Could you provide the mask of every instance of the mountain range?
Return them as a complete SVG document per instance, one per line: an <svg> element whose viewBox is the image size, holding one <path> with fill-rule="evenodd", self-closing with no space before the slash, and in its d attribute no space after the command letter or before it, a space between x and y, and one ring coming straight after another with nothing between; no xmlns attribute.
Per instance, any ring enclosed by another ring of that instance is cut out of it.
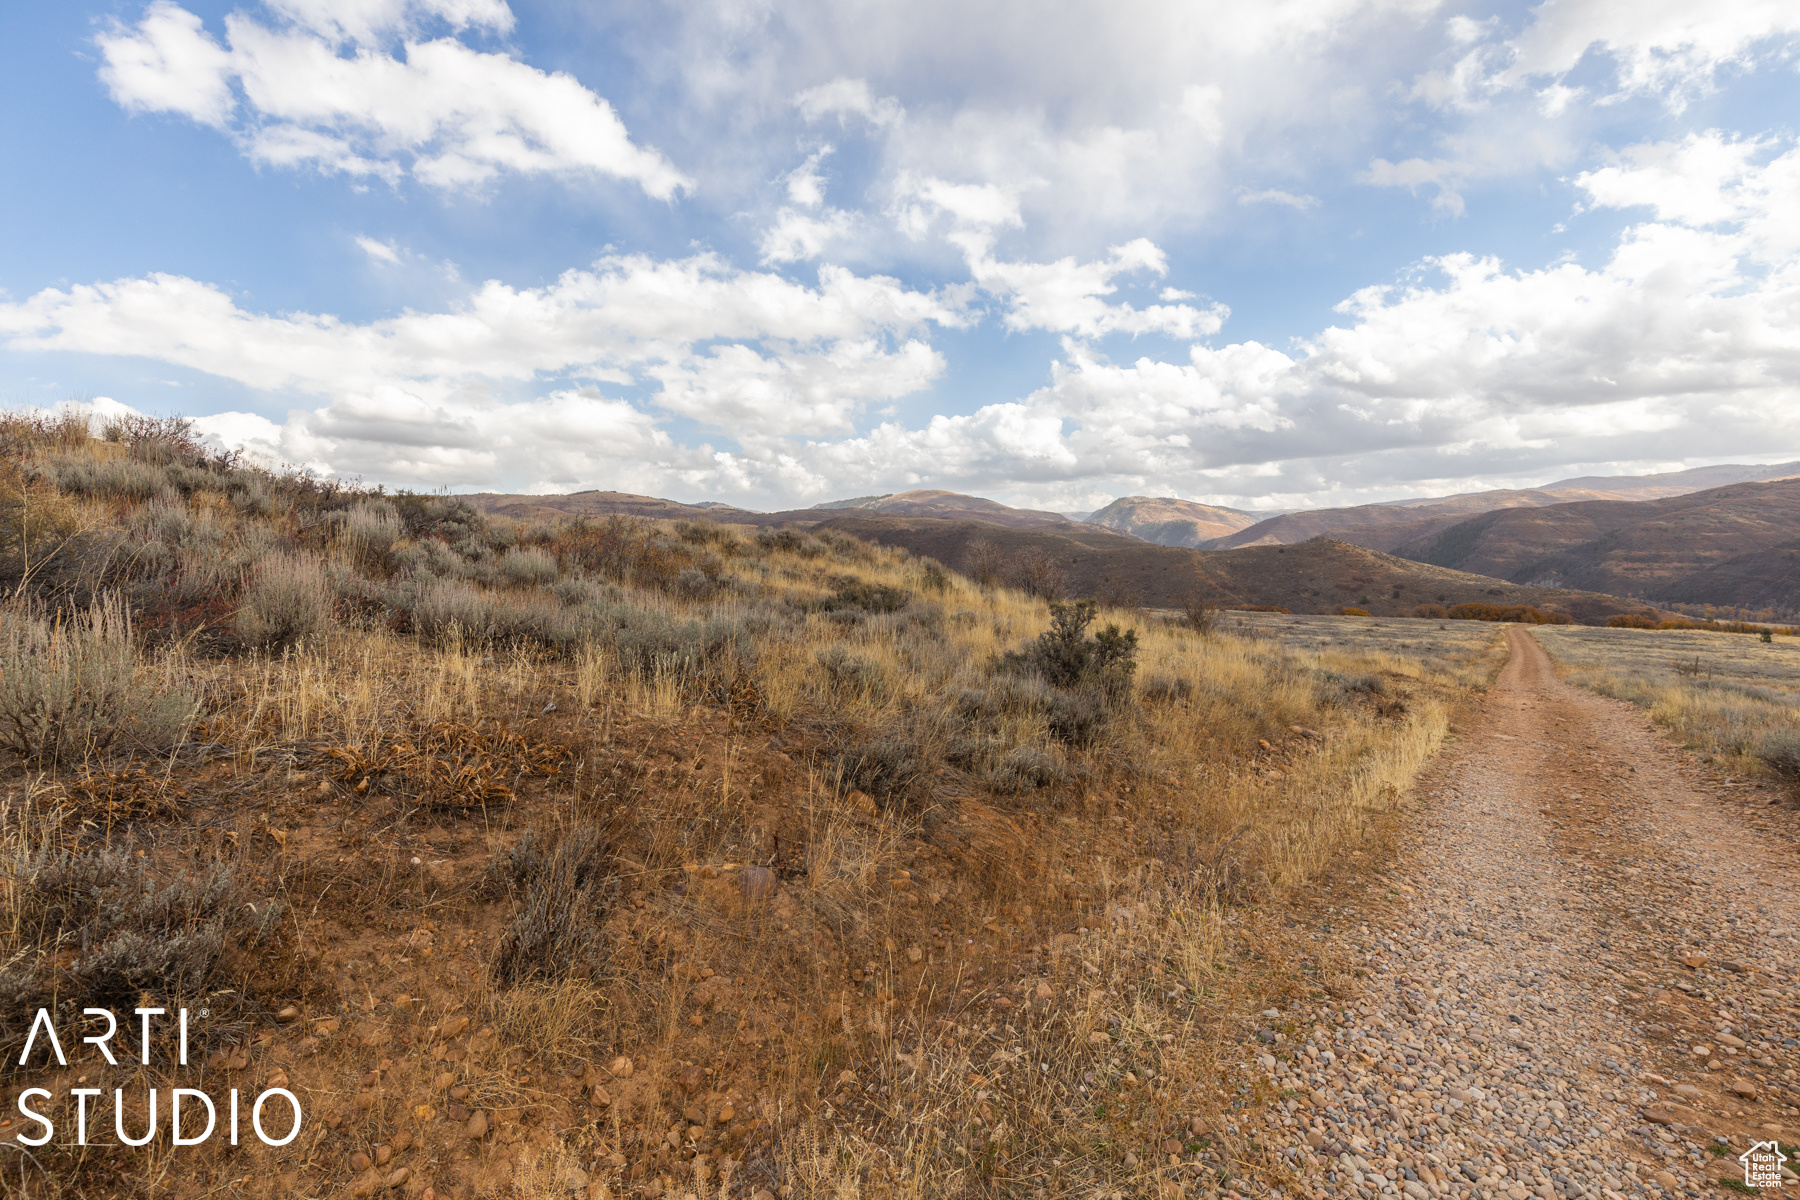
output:
<svg viewBox="0 0 1800 1200"><path fill-rule="evenodd" d="M464 498L489 513L527 521L618 514L748 525L834 528L865 539L902 546L967 571L983 563L1032 561L1057 575L1071 594L1113 596L1158 606L1175 606L1194 596L1229 605L1274 605L1307 612L1358 606L1378 615L1406 613L1420 603L1486 602L1557 607L1584 621L1671 604L1761 611L1786 620L1800 614L1800 462L1765 466L1725 465L1652 475L1566 479L1532 489L1511 489L1268 515L1171 498L1124 496L1082 519L941 490L921 490L835 501L804 509L759 512L711 502L693 504L601 490L550 496L479 494Z"/></svg>

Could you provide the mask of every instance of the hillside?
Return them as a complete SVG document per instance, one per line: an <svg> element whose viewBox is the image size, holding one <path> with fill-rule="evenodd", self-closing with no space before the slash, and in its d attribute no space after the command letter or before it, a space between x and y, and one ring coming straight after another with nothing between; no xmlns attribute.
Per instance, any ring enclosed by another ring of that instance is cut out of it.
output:
<svg viewBox="0 0 1800 1200"><path fill-rule="evenodd" d="M1236 510L1165 497L1126 496L1085 517L1087 522L1128 534L1159 545L1195 547L1225 537L1257 523L1257 516Z"/></svg>
<svg viewBox="0 0 1800 1200"><path fill-rule="evenodd" d="M1000 577L1016 576L1033 560L1052 565L1062 593L1165 608L1180 606L1190 594L1224 606L1273 605L1304 613L1332 612L1350 605L1378 615L1407 615L1420 603L1489 603L1559 609L1583 623L1598 623L1617 613L1647 611L1647 605L1618 597L1518 584L1407 560L1341 541L1318 539L1295 546L1265 546L1226 551L1203 551L1130 542L1079 526L1056 530L1018 530L966 521L843 516L816 527L929 556L965 573L981 574L980 559L991 558Z"/></svg>
<svg viewBox="0 0 1800 1200"><path fill-rule="evenodd" d="M1113 610L1090 631L1084 615L825 528L749 530L700 521L509 521L449 495L378 494L213 455L181 421L51 421L0 416L0 870L0 1050L18 1109L3 1140L28 1168L0 1191L32 1200L347 1197L995 1197L1037 1179L1054 1195L1154 1195L1175 1139L1182 1177L1224 1179L1264 1160L1242 1131L1256 1075L1239 1049L1263 1025L1253 1014L1340 978L1294 921L1261 915L1315 878L1347 891L1458 705L1494 674L1492 629L1420 622L1408 654L1244 640ZM214 1099L292 1096L260 1115L269 1137L129 1147L110 1132L169 1123L172 1087ZM119 1054L79 1042L83 1009L115 1014ZM1194 557L1076 526L1091 544ZM53 1055L32 1014L43 1010L62 1036ZM989 535L1038 540L1049 534L988 524ZM76 1145L79 1118L105 1148Z"/></svg>
<svg viewBox="0 0 1800 1200"><path fill-rule="evenodd" d="M1003 525L1026 528L1066 526L1073 523L1068 517L1056 512L1017 509L988 499L941 490L927 489L824 503L807 510L791 511L781 515L797 520L849 510L897 516L983 521Z"/></svg>
<svg viewBox="0 0 1800 1200"><path fill-rule="evenodd" d="M1283 514L1237 531L1211 544L1208 548L1221 549L1260 544L1290 544L1322 535L1390 552L1480 514L1508 508L1536 508L1588 501L1642 501L1679 496L1740 482L1773 480L1800 474L1800 462L1765 466L1723 465L1641 476L1576 477L1529 489L1506 489Z"/></svg>
<svg viewBox="0 0 1800 1200"><path fill-rule="evenodd" d="M1538 582L1664 600L1752 608L1773 607L1785 615L1800 606L1800 596L1790 583L1794 570L1790 556L1800 522L1800 479L1737 484L1660 500L1575 502L1541 509L1507 509L1479 516L1398 546L1395 552L1418 561L1524 582Z"/></svg>

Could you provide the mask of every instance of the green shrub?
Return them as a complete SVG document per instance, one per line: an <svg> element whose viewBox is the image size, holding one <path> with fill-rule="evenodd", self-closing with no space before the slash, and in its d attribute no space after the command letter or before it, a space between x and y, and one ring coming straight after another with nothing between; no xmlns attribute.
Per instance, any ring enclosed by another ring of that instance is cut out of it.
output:
<svg viewBox="0 0 1800 1200"><path fill-rule="evenodd" d="M247 644L261 648L288 646L321 637L331 627L333 591L318 560L309 555L277 551L265 555L256 563L236 616L237 633Z"/></svg>
<svg viewBox="0 0 1800 1200"><path fill-rule="evenodd" d="M0 617L0 744L33 761L73 762L126 746L162 748L175 742L196 713L197 703L187 692L141 678L136 646L126 611L111 597L96 602L85 614L47 616L15 607Z"/></svg>
<svg viewBox="0 0 1800 1200"><path fill-rule="evenodd" d="M1110 695L1123 694L1136 668L1138 638L1136 630L1121 631L1118 625L1110 623L1092 638L1085 632L1096 616L1096 605L1091 599L1072 603L1051 602L1052 627L1022 651L1010 652L1004 660L1009 666L1038 675L1053 687L1066 689L1093 683Z"/></svg>

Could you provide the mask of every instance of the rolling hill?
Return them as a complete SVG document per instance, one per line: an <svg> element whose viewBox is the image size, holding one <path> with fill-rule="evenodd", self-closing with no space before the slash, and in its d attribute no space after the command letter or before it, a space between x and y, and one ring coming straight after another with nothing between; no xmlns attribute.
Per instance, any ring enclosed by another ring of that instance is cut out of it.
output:
<svg viewBox="0 0 1800 1200"><path fill-rule="evenodd" d="M1533 509L1503 509L1462 521L1396 546L1395 553L1414 560L1510 580L1609 592L1668 602L1705 603L1744 608L1773 608L1784 614L1800 609L1800 592L1794 587L1795 553L1800 549L1800 479L1735 484L1665 499L1634 501L1585 501Z"/></svg>
<svg viewBox="0 0 1800 1200"><path fill-rule="evenodd" d="M1800 461L1774 465L1723 465L1641 476L1571 478L1529 489L1510 489L1288 513L1265 520L1214 541L1207 548L1221 549L1260 544L1289 544L1320 536L1328 536L1387 551L1429 536L1482 513L1515 508L1538 508L1590 501L1645 501L1679 496L1741 482L1773 480L1800 475Z"/></svg>
<svg viewBox="0 0 1800 1200"><path fill-rule="evenodd" d="M1195 547L1225 537L1257 523L1259 517L1239 510L1201 504L1176 498L1129 496L1120 498L1086 517L1084 521L1131 535L1159 545Z"/></svg>
<svg viewBox="0 0 1800 1200"><path fill-rule="evenodd" d="M848 514L820 523L819 529L834 529L866 541L904 548L967 571L983 543L1015 562L1035 553L1048 557L1062 573L1067 594L1137 602L1153 607L1178 607L1191 594L1223 606L1280 606L1296 612L1333 612L1344 606L1362 607L1375 615L1408 615L1418 603L1485 603L1555 608L1584 623L1598 623L1617 613L1653 611L1641 602L1562 589L1521 585L1403 559L1348 543L1323 538L1292 546L1264 546L1225 551L1205 551L1126 540L1105 530L1073 524L1064 528L1019 529L972 521Z"/></svg>

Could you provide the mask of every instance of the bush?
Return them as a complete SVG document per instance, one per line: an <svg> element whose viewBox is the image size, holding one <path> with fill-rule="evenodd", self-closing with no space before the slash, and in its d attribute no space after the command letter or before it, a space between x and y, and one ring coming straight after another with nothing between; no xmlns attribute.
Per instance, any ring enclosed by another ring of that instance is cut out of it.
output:
<svg viewBox="0 0 1800 1200"><path fill-rule="evenodd" d="M347 545L352 558L363 570L385 570L391 562L391 553L395 544L405 536L405 527L396 508L385 500L361 502L336 515L341 537Z"/></svg>
<svg viewBox="0 0 1800 1200"><path fill-rule="evenodd" d="M531 585L552 583L558 576L558 567L556 561L550 553L540 548L519 548L515 547L502 554L497 563L498 574L507 582L516 585Z"/></svg>
<svg viewBox="0 0 1800 1200"><path fill-rule="evenodd" d="M162 466L127 458L102 458L90 453L56 455L47 460L45 470L50 481L61 490L94 497L146 500L159 496L173 497L176 492Z"/></svg>
<svg viewBox="0 0 1800 1200"><path fill-rule="evenodd" d="M1071 783L1074 776L1065 760L1059 755L1035 746L1021 745L1013 748L981 773L983 780L997 792L1014 794Z"/></svg>
<svg viewBox="0 0 1800 1200"><path fill-rule="evenodd" d="M532 642L558 649L572 645L579 635L578 615L551 596L541 594L524 596L489 592L462 580L436 580L427 584L412 605L411 614L414 629L428 638L441 640L454 634L478 643Z"/></svg>
<svg viewBox="0 0 1800 1200"><path fill-rule="evenodd" d="M792 529L783 528L763 530L756 537L757 547L766 552L781 551L795 554L800 557L809 559L821 557L828 552L828 546L815 537L804 535Z"/></svg>
<svg viewBox="0 0 1800 1200"><path fill-rule="evenodd" d="M1357 617L1368 617L1370 614L1368 610L1358 607L1340 607L1335 615Z"/></svg>
<svg viewBox="0 0 1800 1200"><path fill-rule="evenodd" d="M1141 685L1140 694L1147 703L1166 703L1191 699L1195 692L1194 684L1187 678L1160 672L1146 677Z"/></svg>
<svg viewBox="0 0 1800 1200"><path fill-rule="evenodd" d="M59 1027L86 1006L124 1013L140 1005L174 1009L211 997L215 1008L235 982L225 970L232 950L248 950L275 933L285 909L277 899L252 900L232 868L222 863L161 878L130 844L77 852L49 842L37 850L18 850L6 870L14 889L16 935L24 946L0 981L0 1037L9 1051L19 1049L37 1006L54 1009ZM121 1032L136 1026L121 1019Z"/></svg>
<svg viewBox="0 0 1800 1200"><path fill-rule="evenodd" d="M1190 630L1203 636L1211 635L1215 630L1219 610L1218 605L1203 599L1195 593L1189 592L1183 602L1182 617L1183 622Z"/></svg>
<svg viewBox="0 0 1800 1200"><path fill-rule="evenodd" d="M1418 618L1443 620L1448 618L1448 612L1442 605L1434 603L1423 603L1414 608L1412 615Z"/></svg>
<svg viewBox="0 0 1800 1200"><path fill-rule="evenodd" d="M501 934L492 966L497 980L509 986L536 979L560 980L578 972L591 972L600 965L602 930L607 907L616 898L617 884L614 855L599 830L584 827L567 834L548 849L534 831L527 831L508 857L509 884L520 894L520 907Z"/></svg>
<svg viewBox="0 0 1800 1200"><path fill-rule="evenodd" d="M1030 596L1055 602L1063 595L1066 584L1064 573L1050 554L1042 549L1033 547L1018 555L1013 564L1012 578L1016 586Z"/></svg>
<svg viewBox="0 0 1800 1200"><path fill-rule="evenodd" d="M1093 600L1070 603L1051 602L1052 627L1022 651L1008 653L1005 663L1037 675L1056 688L1069 689L1085 683L1097 684L1110 694L1121 694L1136 668L1138 637L1136 630L1123 631L1115 624L1109 624L1092 638L1085 634L1097 611Z"/></svg>
<svg viewBox="0 0 1800 1200"><path fill-rule="evenodd" d="M177 740L198 709L196 701L185 692L139 679L137 653L127 613L110 597L95 603L84 615L50 617L14 608L0 619L0 743L28 760L68 762L101 755L122 744L161 749Z"/></svg>
<svg viewBox="0 0 1800 1200"><path fill-rule="evenodd" d="M312 556L278 551L264 555L256 565L236 615L236 631L247 644L260 648L290 646L322 636L331 625L333 593L320 563Z"/></svg>
<svg viewBox="0 0 1800 1200"><path fill-rule="evenodd" d="M826 674L828 684L833 691L845 695L866 694L879 697L885 689L886 673L880 665L852 656L844 646L835 644L817 654L817 661Z"/></svg>
<svg viewBox="0 0 1800 1200"><path fill-rule="evenodd" d="M1788 729L1777 729L1764 734L1760 739L1756 749L1756 757L1783 779L1791 783L1800 783L1800 732Z"/></svg>
<svg viewBox="0 0 1800 1200"><path fill-rule="evenodd" d="M1529 605L1499 605L1484 603L1459 603L1448 608L1448 615L1450 619L1534 624L1567 625L1575 624L1573 619L1565 613L1544 611Z"/></svg>
<svg viewBox="0 0 1800 1200"><path fill-rule="evenodd" d="M932 757L915 739L901 731L880 735L869 742L852 747L837 755L835 763L840 787L864 790L887 807L896 807L912 799L923 791L933 771Z"/></svg>

